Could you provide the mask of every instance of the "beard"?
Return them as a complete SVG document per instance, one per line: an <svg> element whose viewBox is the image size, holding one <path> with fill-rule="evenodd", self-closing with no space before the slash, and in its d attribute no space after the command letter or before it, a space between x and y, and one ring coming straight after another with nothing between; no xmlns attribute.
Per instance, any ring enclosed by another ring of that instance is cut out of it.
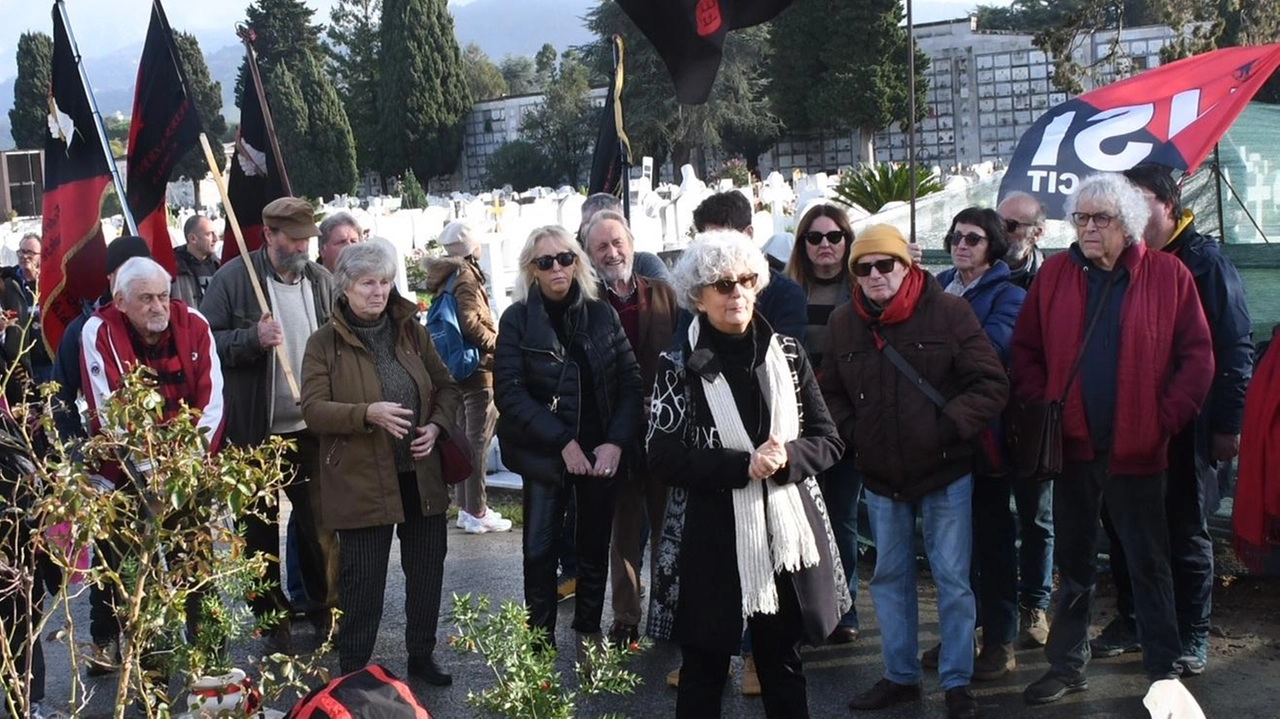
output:
<svg viewBox="0 0 1280 719"><path fill-rule="evenodd" d="M147 331L154 333L160 333L165 331L169 325L169 320L168 316L157 316L153 317L147 317L146 324Z"/></svg>
<svg viewBox="0 0 1280 719"><path fill-rule="evenodd" d="M600 272L601 277L606 283L610 283L624 281L630 281L633 273L633 261L626 261L620 264L601 267Z"/></svg>
<svg viewBox="0 0 1280 719"><path fill-rule="evenodd" d="M306 252L292 253L283 248L273 248L273 258L277 266L281 271L293 274L301 274L307 263L307 257Z"/></svg>

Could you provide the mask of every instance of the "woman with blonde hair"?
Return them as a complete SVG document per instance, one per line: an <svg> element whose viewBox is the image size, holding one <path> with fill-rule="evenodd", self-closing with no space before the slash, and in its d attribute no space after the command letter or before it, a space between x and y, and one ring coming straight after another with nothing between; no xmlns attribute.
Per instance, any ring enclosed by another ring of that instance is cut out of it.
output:
<svg viewBox="0 0 1280 719"><path fill-rule="evenodd" d="M641 429L643 395L637 362L615 310L596 296L598 283L590 262L572 236L558 225L534 229L519 256L519 275L513 291L514 304L504 312L500 322L494 365L495 402L500 413L497 429L506 465L523 476L524 587L531 625L545 630L547 646L555 646L557 544L571 492L578 508L575 531L578 571L574 626L581 644L598 641L609 563L609 549L617 477L626 471L623 453L634 451Z"/></svg>

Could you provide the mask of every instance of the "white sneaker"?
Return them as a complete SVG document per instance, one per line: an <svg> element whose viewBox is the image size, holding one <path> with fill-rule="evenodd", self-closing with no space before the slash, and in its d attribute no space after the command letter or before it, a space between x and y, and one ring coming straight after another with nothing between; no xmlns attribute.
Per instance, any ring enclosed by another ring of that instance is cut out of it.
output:
<svg viewBox="0 0 1280 719"><path fill-rule="evenodd" d="M468 519L474 519L474 517L464 510L460 508L458 512L456 523L457 528L465 530Z"/></svg>
<svg viewBox="0 0 1280 719"><path fill-rule="evenodd" d="M40 702L31 702L28 716L30 719L46 719L46 715Z"/></svg>
<svg viewBox="0 0 1280 719"><path fill-rule="evenodd" d="M471 534L476 534L494 532L503 532L510 531L512 527L512 521L499 517L490 509L481 517L467 515L467 520L464 526L464 532Z"/></svg>

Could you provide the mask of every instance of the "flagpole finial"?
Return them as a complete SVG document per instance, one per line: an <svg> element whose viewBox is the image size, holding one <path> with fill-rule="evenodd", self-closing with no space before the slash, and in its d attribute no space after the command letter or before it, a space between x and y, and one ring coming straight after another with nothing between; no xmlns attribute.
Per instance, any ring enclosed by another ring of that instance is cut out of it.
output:
<svg viewBox="0 0 1280 719"><path fill-rule="evenodd" d="M241 39L250 43L256 42L256 33L251 27L244 23L239 22L235 24L236 35L241 38Z"/></svg>

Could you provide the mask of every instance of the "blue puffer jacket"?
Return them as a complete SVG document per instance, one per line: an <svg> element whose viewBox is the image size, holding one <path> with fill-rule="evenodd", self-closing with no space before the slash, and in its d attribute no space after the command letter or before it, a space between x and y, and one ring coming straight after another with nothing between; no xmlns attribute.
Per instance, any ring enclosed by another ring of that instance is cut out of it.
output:
<svg viewBox="0 0 1280 719"><path fill-rule="evenodd" d="M984 273L975 286L964 293L963 298L969 302L971 307L1006 369L1010 367L1010 350L1014 326L1026 296L1026 291L1010 281L1010 269L1004 261L998 260ZM994 444L1000 454L1003 465L1008 462L1002 415L997 415L991 422L989 426ZM940 273L937 278L940 285L945 289L957 275L957 269L951 268Z"/></svg>

